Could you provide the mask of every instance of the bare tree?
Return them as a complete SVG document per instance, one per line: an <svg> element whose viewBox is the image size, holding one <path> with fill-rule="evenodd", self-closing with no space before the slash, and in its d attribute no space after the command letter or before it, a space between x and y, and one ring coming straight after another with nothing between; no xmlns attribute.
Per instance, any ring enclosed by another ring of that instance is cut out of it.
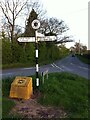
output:
<svg viewBox="0 0 90 120"><path fill-rule="evenodd" d="M51 18L47 19L41 21L41 26L39 31L45 35L48 36L54 36L52 35L57 36L57 41L56 39L55 44L60 44L68 42L73 42L73 40L72 36L65 36L61 37L63 33L67 31L68 29L69 31L69 28L65 23L63 20L60 20L56 18Z"/></svg>
<svg viewBox="0 0 90 120"><path fill-rule="evenodd" d="M59 36L57 39L56 44L60 44L70 42L74 42L74 40L72 36L65 36L61 38Z"/></svg>
<svg viewBox="0 0 90 120"><path fill-rule="evenodd" d="M74 46L75 46L75 49L76 53L80 54L81 52L82 44L79 42L80 43L76 42Z"/></svg>
<svg viewBox="0 0 90 120"><path fill-rule="evenodd" d="M39 1L37 0L22 0L24 1L20 0L1 0L0 3L0 7L3 13L3 17L4 27L7 29L5 29L11 39L12 43L13 42L14 36L14 34L17 34L13 32L15 32L16 19L20 17L21 13L23 12L23 13L22 17L24 14L24 19L25 21L25 17L29 15L31 10L34 9L38 15L39 20L40 19L43 19L46 12L43 8L43 7Z"/></svg>
<svg viewBox="0 0 90 120"><path fill-rule="evenodd" d="M0 1L0 7L2 10L3 14L5 18L5 23L8 28L8 31L10 32L10 36L12 43L14 39L14 32L15 26L15 22L18 17L23 9L26 7L27 1L27 0L24 1L20 0L4 0Z"/></svg>
<svg viewBox="0 0 90 120"><path fill-rule="evenodd" d="M67 25L65 24L63 20L59 20L56 18L48 18L50 19L46 19L42 21L41 22L41 29L40 27L41 32L45 34L46 35L56 35L61 34L69 29Z"/></svg>
<svg viewBox="0 0 90 120"><path fill-rule="evenodd" d="M87 53L87 46L83 45L82 46L81 53L83 54Z"/></svg>

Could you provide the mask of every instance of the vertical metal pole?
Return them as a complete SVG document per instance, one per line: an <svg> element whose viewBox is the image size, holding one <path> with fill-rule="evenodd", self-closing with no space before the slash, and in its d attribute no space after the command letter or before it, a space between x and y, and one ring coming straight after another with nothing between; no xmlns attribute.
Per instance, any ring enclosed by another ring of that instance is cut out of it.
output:
<svg viewBox="0 0 90 120"><path fill-rule="evenodd" d="M38 74L39 70L38 63L38 44L37 35L37 31L35 31L35 42L36 54L36 86L39 86L39 78Z"/></svg>
<svg viewBox="0 0 90 120"><path fill-rule="evenodd" d="M48 71L47 73L47 80L48 78Z"/></svg>
<svg viewBox="0 0 90 120"><path fill-rule="evenodd" d="M43 81L43 85L44 83L44 72L42 75Z"/></svg>

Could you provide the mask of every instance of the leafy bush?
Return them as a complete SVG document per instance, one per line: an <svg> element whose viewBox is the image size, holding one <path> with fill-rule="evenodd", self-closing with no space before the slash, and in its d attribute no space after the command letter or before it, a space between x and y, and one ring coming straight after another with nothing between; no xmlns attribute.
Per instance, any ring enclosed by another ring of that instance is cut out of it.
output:
<svg viewBox="0 0 90 120"><path fill-rule="evenodd" d="M3 40L2 45L2 61L3 65L2 67L8 64L9 67L9 64L13 64L14 67L14 64L18 63L19 66L19 63L27 64L27 63L32 66L33 65L35 64L35 44L33 43L19 43L15 42L11 43L10 40ZM49 63L62 58L63 57L67 55L68 51L69 50L65 48L65 47L61 49L58 48L60 47L58 47L53 43L39 42L39 64L44 64Z"/></svg>

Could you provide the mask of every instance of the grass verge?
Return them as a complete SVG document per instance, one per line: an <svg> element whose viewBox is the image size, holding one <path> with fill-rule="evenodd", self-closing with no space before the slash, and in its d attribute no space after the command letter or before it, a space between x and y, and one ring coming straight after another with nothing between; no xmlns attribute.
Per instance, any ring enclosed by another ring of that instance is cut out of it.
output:
<svg viewBox="0 0 90 120"><path fill-rule="evenodd" d="M6 64L2 65L2 69L6 69L15 68L26 67L30 66L30 67L35 65L32 63L12 63L10 64Z"/></svg>
<svg viewBox="0 0 90 120"><path fill-rule="evenodd" d="M64 72L62 73L50 73L49 76L48 81L46 78L43 85L42 82L43 81L40 81L39 91L41 92L41 96L38 98L38 102L43 105L48 106L53 106L58 107L63 109L67 112L68 116L68 118L87 118L88 116L88 95L90 100L90 94L88 92L88 81L90 85L90 83L89 80L86 79L77 75L69 73ZM11 100L9 104L9 100L8 98L11 84L14 79L15 78L9 78L2 80L2 86L3 96L4 94L2 101L3 99L3 111L2 111L4 116L3 117L7 115L12 107L14 106L14 103L10 104L11 102ZM33 84L34 90L36 89L35 84L35 76L32 76L33 80ZM41 80L41 76L40 75L40 80ZM7 105L8 102L8 107L6 107ZM89 109L90 111L90 106ZM13 100L12 102L14 102ZM6 111L8 112L5 112Z"/></svg>
<svg viewBox="0 0 90 120"><path fill-rule="evenodd" d="M40 85L40 90L42 94L43 95L39 98L39 102L44 105L49 106L56 106L61 108L65 110L66 111L67 111L69 119L70 117L73 118L87 118L88 116L88 80L86 79L73 74L65 73L52 73L54 74L49 74L49 79L47 80L45 80L45 85L44 83L41 87Z"/></svg>
<svg viewBox="0 0 90 120"><path fill-rule="evenodd" d="M78 58L83 62L90 65L90 58L89 60L90 55L77 55Z"/></svg>
<svg viewBox="0 0 90 120"><path fill-rule="evenodd" d="M8 98L4 97L2 99L2 118L8 118L9 117L9 113L10 111L15 105L14 101Z"/></svg>

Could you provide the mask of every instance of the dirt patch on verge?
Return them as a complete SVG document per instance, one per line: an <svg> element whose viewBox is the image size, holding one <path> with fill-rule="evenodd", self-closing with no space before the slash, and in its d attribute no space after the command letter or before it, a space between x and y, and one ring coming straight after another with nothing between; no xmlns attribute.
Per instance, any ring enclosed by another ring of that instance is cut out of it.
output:
<svg viewBox="0 0 90 120"><path fill-rule="evenodd" d="M19 115L23 118L66 118L67 116L66 112L63 110L59 108L55 107L51 107L43 106L37 102L38 95L33 95L31 99L27 100L15 99L14 100L16 104L16 106L11 110L10 114L14 115L15 114L19 114L17 115L21 114Z"/></svg>

